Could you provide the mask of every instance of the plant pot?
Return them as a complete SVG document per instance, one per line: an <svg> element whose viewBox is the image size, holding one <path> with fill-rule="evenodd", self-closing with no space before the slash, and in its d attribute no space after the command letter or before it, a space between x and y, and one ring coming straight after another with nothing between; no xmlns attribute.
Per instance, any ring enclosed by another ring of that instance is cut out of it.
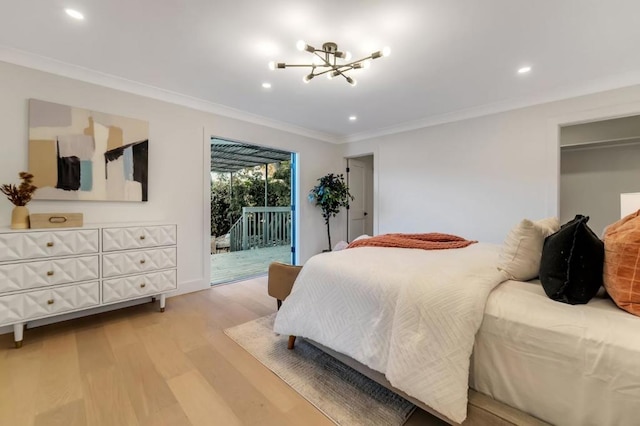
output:
<svg viewBox="0 0 640 426"><path fill-rule="evenodd" d="M26 206L15 206L12 211L11 224L11 229L29 229L29 212Z"/></svg>

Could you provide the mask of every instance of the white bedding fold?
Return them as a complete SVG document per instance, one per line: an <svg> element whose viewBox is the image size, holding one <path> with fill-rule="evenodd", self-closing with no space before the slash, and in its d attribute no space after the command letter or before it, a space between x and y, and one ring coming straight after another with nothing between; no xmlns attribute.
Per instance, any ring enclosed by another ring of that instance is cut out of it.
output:
<svg viewBox="0 0 640 426"><path fill-rule="evenodd" d="M277 315L274 330L279 333L307 337L346 355L384 374L394 386L415 397L452 420L462 422L466 417L469 362L476 332L479 328L488 293L505 278L496 268L499 246L479 243L462 249L438 250L363 247L318 255L309 260L298 277L291 293Z"/></svg>

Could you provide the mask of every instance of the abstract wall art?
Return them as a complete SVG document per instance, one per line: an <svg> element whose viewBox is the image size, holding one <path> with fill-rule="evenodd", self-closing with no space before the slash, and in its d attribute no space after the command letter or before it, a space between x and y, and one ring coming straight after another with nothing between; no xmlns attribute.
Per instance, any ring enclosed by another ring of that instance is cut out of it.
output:
<svg viewBox="0 0 640 426"><path fill-rule="evenodd" d="M148 201L148 149L149 127L148 122L34 99L29 99L29 170L34 176L34 183L38 188L33 199L62 200L141 201Z"/></svg>

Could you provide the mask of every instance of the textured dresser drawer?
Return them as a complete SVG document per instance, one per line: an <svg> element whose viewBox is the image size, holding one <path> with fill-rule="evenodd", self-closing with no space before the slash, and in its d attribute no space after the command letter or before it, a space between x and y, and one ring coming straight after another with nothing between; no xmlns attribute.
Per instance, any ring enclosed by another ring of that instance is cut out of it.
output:
<svg viewBox="0 0 640 426"><path fill-rule="evenodd" d="M177 288L177 283L176 270L166 270L144 274L106 280L103 281L103 303L106 303L135 298L142 296L156 294Z"/></svg>
<svg viewBox="0 0 640 426"><path fill-rule="evenodd" d="M99 246L97 229L84 229L82 230L56 231L30 232L18 232L4 233L0 234L0 262L9 261L33 259L48 257L98 253Z"/></svg>
<svg viewBox="0 0 640 426"><path fill-rule="evenodd" d="M99 305L99 281L68 286L64 286L9 295L0 296L0 325L27 320Z"/></svg>
<svg viewBox="0 0 640 426"><path fill-rule="evenodd" d="M4 264L0 265L0 293L4 293L14 291L39 287L83 281L95 280L99 278L99 255L72 258L66 258L10 264Z"/></svg>
<svg viewBox="0 0 640 426"><path fill-rule="evenodd" d="M112 251L134 249L164 246L176 245L176 225L162 225L160 226L125 227L109 228L103 228L103 251L107 252Z"/></svg>
<svg viewBox="0 0 640 426"><path fill-rule="evenodd" d="M163 269L176 268L176 247L153 249L112 253L103 255L103 276L104 278L135 273L139 273Z"/></svg>

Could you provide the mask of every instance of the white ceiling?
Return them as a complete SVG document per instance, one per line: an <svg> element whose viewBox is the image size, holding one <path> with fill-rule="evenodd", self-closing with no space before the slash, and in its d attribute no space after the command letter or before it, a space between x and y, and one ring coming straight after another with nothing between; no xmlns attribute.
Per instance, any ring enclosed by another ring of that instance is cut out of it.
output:
<svg viewBox="0 0 640 426"><path fill-rule="evenodd" d="M280 127L302 128L332 142L353 140L442 121L621 86L640 83L640 0L403 0L399 1L353 0L348 1L256 0L2 0L0 19L0 44L6 53L10 49L51 63L58 72L69 64L172 92L195 102L260 120L265 117ZM317 78L304 85L305 69L268 70L267 63L272 60L294 63L309 62L311 55L294 49L299 38L319 48L324 41L333 41L358 58L390 45L392 56L375 60L370 69L352 72L359 84L353 88L342 79ZM81 11L87 19L77 22L63 12L68 7ZM534 67L530 74L518 75L517 69L527 64ZM270 90L261 88L263 81L273 84ZM357 115L358 121L348 121L349 115Z"/></svg>

